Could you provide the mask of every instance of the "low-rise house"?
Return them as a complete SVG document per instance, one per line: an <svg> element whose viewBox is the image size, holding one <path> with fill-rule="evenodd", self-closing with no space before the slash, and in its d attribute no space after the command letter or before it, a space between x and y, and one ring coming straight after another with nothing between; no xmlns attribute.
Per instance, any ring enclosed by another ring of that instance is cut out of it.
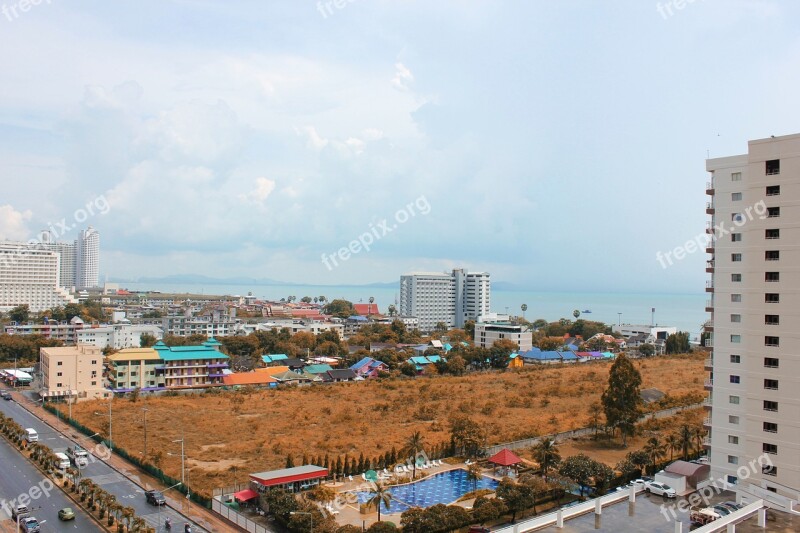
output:
<svg viewBox="0 0 800 533"><path fill-rule="evenodd" d="M367 317L375 315L381 315L378 304L372 303L357 303L353 305L356 314L362 316Z"/></svg>
<svg viewBox="0 0 800 533"><path fill-rule="evenodd" d="M522 357L517 353L511 353L509 359L508 368L522 368L524 365L524 361Z"/></svg>
<svg viewBox="0 0 800 533"><path fill-rule="evenodd" d="M279 362L281 365L289 367L292 370L301 370L306 366L306 362L298 358L288 358Z"/></svg>
<svg viewBox="0 0 800 533"><path fill-rule="evenodd" d="M554 351L543 351L537 348L533 348L530 350L519 354L523 359L525 363L551 364L563 362L560 352Z"/></svg>
<svg viewBox="0 0 800 533"><path fill-rule="evenodd" d="M286 354L271 354L267 355L262 355L261 358L263 364L267 366L272 366L276 365L281 364L289 358Z"/></svg>
<svg viewBox="0 0 800 533"><path fill-rule="evenodd" d="M203 388L223 385L223 370L228 368L229 357L220 351L221 344L212 337L199 346L179 346L169 347L160 341L153 347L158 353L163 362L162 369L166 388Z"/></svg>
<svg viewBox="0 0 800 533"><path fill-rule="evenodd" d="M418 373L423 373L429 366L441 361L445 361L447 360L438 355L430 355L426 356L420 355L422 356L414 356L405 361L414 365Z"/></svg>
<svg viewBox="0 0 800 533"><path fill-rule="evenodd" d="M365 357L350 367L356 374L358 376L365 378L377 378L380 372L388 372L389 368L386 364L370 357Z"/></svg>
<svg viewBox="0 0 800 533"><path fill-rule="evenodd" d="M278 383L283 384L296 384L309 383L314 380L311 376L307 375L300 374L291 370L289 370L280 373L272 374L272 376Z"/></svg>
<svg viewBox="0 0 800 533"><path fill-rule="evenodd" d="M223 382L225 386L237 388L243 386L250 386L262 388L273 388L278 386L278 380L268 374L261 372L244 372L242 373L233 373L222 376Z"/></svg>
<svg viewBox="0 0 800 533"><path fill-rule="evenodd" d="M106 357L106 377L110 389L118 393L123 393L135 390L150 391L162 390L166 388L164 374L161 370L163 363L158 351L152 348L127 348Z"/></svg>
<svg viewBox="0 0 800 533"><path fill-rule="evenodd" d="M336 369L330 370L326 372L329 381L334 382L339 382L352 381L356 379L356 373L352 369L346 368L348 369Z"/></svg>
<svg viewBox="0 0 800 533"><path fill-rule="evenodd" d="M330 365L326 364L312 364L306 366L302 368L301 372L310 375L315 376L320 374L324 374L333 369Z"/></svg>

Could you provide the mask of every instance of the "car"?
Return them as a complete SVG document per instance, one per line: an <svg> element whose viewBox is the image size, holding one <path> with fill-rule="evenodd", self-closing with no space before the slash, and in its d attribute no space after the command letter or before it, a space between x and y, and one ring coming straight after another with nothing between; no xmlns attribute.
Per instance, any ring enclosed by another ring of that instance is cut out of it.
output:
<svg viewBox="0 0 800 533"><path fill-rule="evenodd" d="M663 496L669 498L676 498L676 491L668 485L661 483L653 481L654 482L647 482L645 485L645 491L650 493Z"/></svg>
<svg viewBox="0 0 800 533"><path fill-rule="evenodd" d="M25 533L40 533L41 527L38 521L35 517L29 516L30 517L23 518L20 522L21 529Z"/></svg>
<svg viewBox="0 0 800 533"><path fill-rule="evenodd" d="M718 504L711 507L715 512L724 517L730 514L731 510L724 506Z"/></svg>
<svg viewBox="0 0 800 533"><path fill-rule="evenodd" d="M59 520L64 521L75 520L75 513L70 507L66 507L59 510L58 515Z"/></svg>
<svg viewBox="0 0 800 533"><path fill-rule="evenodd" d="M28 515L30 511L29 510L26 506L20 505L18 505L13 508L12 509L11 513L12 519L16 520L18 516L24 516Z"/></svg>
<svg viewBox="0 0 800 533"><path fill-rule="evenodd" d="M486 527L482 526L470 526L468 533L490 533L490 529Z"/></svg>
<svg viewBox="0 0 800 533"><path fill-rule="evenodd" d="M148 503L159 506L166 505L166 500L163 495L160 491L150 490L145 492L146 499Z"/></svg>
<svg viewBox="0 0 800 533"><path fill-rule="evenodd" d="M0 397L1 397L5 400L12 400L12 396L9 392L5 391L1 391L0 393Z"/></svg>
<svg viewBox="0 0 800 533"><path fill-rule="evenodd" d="M744 506L733 501L726 501L719 504L728 508L731 509L732 512L735 511L742 509Z"/></svg>

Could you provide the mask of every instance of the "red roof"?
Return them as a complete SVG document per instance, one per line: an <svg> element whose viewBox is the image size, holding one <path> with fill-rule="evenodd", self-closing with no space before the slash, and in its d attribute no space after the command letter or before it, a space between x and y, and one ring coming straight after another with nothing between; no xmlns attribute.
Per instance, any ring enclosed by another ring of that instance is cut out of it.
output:
<svg viewBox="0 0 800 533"><path fill-rule="evenodd" d="M243 501L247 501L258 497L258 493L257 493L251 489L247 489L237 492L233 495L236 500Z"/></svg>
<svg viewBox="0 0 800 533"><path fill-rule="evenodd" d="M353 305L356 313L357 314L362 316L379 315L381 314L379 310L378 304L374 303L371 304L367 303L358 303Z"/></svg>
<svg viewBox="0 0 800 533"><path fill-rule="evenodd" d="M329 474L327 468L310 465L305 465L303 466L274 471L250 474L250 478L263 486L273 486L302 481L323 478Z"/></svg>
<svg viewBox="0 0 800 533"><path fill-rule="evenodd" d="M315 317L320 316L320 309L291 309L291 315L301 317Z"/></svg>
<svg viewBox="0 0 800 533"><path fill-rule="evenodd" d="M503 466L509 466L521 463L522 461L518 456L508 449L505 448L487 460L492 463Z"/></svg>

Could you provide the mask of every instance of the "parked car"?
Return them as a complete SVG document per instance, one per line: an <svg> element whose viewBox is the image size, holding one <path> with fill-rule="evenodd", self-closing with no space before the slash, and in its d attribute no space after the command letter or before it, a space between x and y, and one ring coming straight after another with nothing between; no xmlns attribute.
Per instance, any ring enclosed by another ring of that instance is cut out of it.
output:
<svg viewBox="0 0 800 533"><path fill-rule="evenodd" d="M18 505L13 508L12 509L11 513L12 519L16 520L18 516L24 516L28 514L29 514L29 510L26 506Z"/></svg>
<svg viewBox="0 0 800 533"><path fill-rule="evenodd" d="M654 482L647 482L645 485L645 491L650 493L663 496L669 498L676 498L676 491L668 485L661 483L653 481Z"/></svg>
<svg viewBox="0 0 800 533"><path fill-rule="evenodd" d="M21 520L20 524L21 528L24 533L39 533L41 529L40 525L36 518L32 517L26 517Z"/></svg>
<svg viewBox="0 0 800 533"><path fill-rule="evenodd" d="M740 510L744 506L733 501L727 501L717 505L721 505L729 509L733 512Z"/></svg>
<svg viewBox="0 0 800 533"><path fill-rule="evenodd" d="M12 396L9 392L5 391L1 391L0 393L0 397L1 397L5 400L12 400Z"/></svg>
<svg viewBox="0 0 800 533"><path fill-rule="evenodd" d="M161 506L166 504L166 501L163 495L160 491L150 490L145 492L146 499L149 504Z"/></svg>
<svg viewBox="0 0 800 533"><path fill-rule="evenodd" d="M726 516L731 513L731 510L726 507L722 505L717 504L711 508L721 516Z"/></svg>
<svg viewBox="0 0 800 533"><path fill-rule="evenodd" d="M75 519L75 513L70 507L66 507L59 510L58 515L59 520L63 521L67 521Z"/></svg>

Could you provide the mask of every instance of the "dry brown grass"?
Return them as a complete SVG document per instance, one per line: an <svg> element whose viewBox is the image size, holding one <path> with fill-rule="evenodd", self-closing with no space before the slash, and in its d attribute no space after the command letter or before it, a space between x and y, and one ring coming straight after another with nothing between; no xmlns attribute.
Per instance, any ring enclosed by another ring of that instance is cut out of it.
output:
<svg viewBox="0 0 800 533"><path fill-rule="evenodd" d="M246 394L241 391L168 397L147 397L148 454L162 451L160 466L171 476L180 477L180 459L165 452L179 453L179 444L171 443L185 433L188 481L193 490L207 495L215 487L246 479L245 474L283 467L290 452L299 465L300 456L343 455L374 457L397 447L414 431L421 431L428 444L449 441L449 420L458 415L467 415L486 427L491 444L588 426L588 405L598 400L607 382L609 362L561 367L528 367L515 371L479 373L461 377L437 377L366 382L262 391ZM675 396L703 393L703 356L660 357L637 362L643 377L643 387L656 387ZM143 448L142 397L135 403L125 399L114 401L114 444L134 455ZM98 402L84 402L73 407L73 416L88 427L101 432L103 419L91 414L102 407Z"/></svg>

